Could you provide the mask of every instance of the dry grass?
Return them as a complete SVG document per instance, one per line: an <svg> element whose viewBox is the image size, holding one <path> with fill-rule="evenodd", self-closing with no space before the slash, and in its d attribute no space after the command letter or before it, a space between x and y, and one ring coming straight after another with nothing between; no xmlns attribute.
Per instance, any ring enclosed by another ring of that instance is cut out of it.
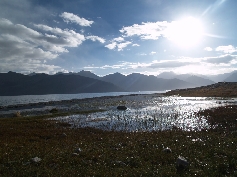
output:
<svg viewBox="0 0 237 177"><path fill-rule="evenodd" d="M176 95L190 97L237 97L237 83L235 82L227 82L225 83L219 83L211 85L200 87L187 89L183 89L173 90L166 93L164 94L169 96L172 95Z"/></svg>
<svg viewBox="0 0 237 177"><path fill-rule="evenodd" d="M237 142L236 115L237 107L234 106L226 108L219 108L199 113L209 116L209 120L222 125L218 129L210 130L205 130L198 132L185 132L178 130L155 132L126 133L124 132L108 132L91 128L75 129L71 129L68 124L47 120L48 116L40 117L20 117L16 118L0 119L0 176L100 176L237 176L237 153L236 148ZM180 154L187 159L190 164L188 169L180 171L176 169L176 159ZM39 163L33 163L30 159L36 157L43 159ZM166 147L170 147L173 153L166 153L161 150ZM80 147L81 151L76 150Z"/></svg>

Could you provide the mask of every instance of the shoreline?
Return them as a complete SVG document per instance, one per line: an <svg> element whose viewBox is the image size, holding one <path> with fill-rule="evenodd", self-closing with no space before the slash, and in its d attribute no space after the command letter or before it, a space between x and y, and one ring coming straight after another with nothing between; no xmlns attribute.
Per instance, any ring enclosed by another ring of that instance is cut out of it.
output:
<svg viewBox="0 0 237 177"><path fill-rule="evenodd" d="M115 106L121 104L120 101L124 102L124 101L128 100L145 99L149 97L150 98L158 96L164 96L163 93L154 93L150 94L133 94L127 95L111 96L107 96L88 98L78 99L64 100L58 101L40 102L36 103L20 104L4 106L0 106L0 118L12 117L16 117L15 113L19 112L21 116L33 116L42 115L53 114L49 112L52 111L50 110L56 109L58 114L59 113L63 113L70 112L72 113L80 111L99 110L103 108L104 110L108 106L113 104ZM134 98L136 97L141 97L139 98Z"/></svg>
<svg viewBox="0 0 237 177"><path fill-rule="evenodd" d="M162 96L167 97L171 96L192 97L200 97L223 98L237 98L237 82L221 82L214 84L200 87L183 89L179 89L168 91L164 93L133 93L126 95L104 96L89 98L84 98L55 101L42 102L22 104L15 104L4 106L0 106L0 118L23 116L50 115L54 113L65 113L72 114L78 112L84 111L103 110L107 110L109 106L117 106L122 105L126 103L126 101L132 102L133 99L136 103L138 99L143 99L143 103L140 104L146 104L144 100L149 99L147 98ZM134 98L139 96L140 98Z"/></svg>

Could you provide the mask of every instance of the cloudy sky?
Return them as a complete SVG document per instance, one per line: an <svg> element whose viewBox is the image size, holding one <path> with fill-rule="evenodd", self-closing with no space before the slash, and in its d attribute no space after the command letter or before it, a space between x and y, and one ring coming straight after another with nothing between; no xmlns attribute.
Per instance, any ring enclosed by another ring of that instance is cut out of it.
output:
<svg viewBox="0 0 237 177"><path fill-rule="evenodd" d="M0 73L13 71L27 74L33 72L53 74L57 72L78 72L82 70L87 70L101 76L117 72L125 74L138 73L157 75L165 71L171 71L179 73L218 74L230 72L237 69L237 20L236 16L237 8L237 0L231 0L112 0L0 0Z"/></svg>

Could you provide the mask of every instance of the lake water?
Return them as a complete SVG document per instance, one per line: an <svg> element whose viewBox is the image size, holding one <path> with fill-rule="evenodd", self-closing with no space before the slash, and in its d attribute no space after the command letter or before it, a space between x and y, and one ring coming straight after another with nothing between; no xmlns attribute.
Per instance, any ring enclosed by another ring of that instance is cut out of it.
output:
<svg viewBox="0 0 237 177"><path fill-rule="evenodd" d="M237 98L232 98L224 100L222 98L200 97L173 97L153 96L152 93L165 93L165 91L161 92L153 91L146 91L144 92L119 92L97 93L64 94L38 95L8 96L0 96L0 106L43 102L90 98L108 96L116 96L123 95L140 94L137 96L118 97L113 99L109 99L104 102L98 104L96 101L84 106L85 107L91 106L95 109L104 109L107 111L81 115L82 114L54 118L57 120L70 123L74 127L93 127L106 130L125 131L151 131L171 129L175 127L185 130L198 130L211 128L207 121L206 117L201 117L197 114L199 111L225 105L237 104ZM125 111L120 111L115 108L121 103L124 104L129 108ZM71 106L81 109L84 105L72 104ZM46 109L53 109L46 106ZM39 110L43 108L35 108ZM0 111L0 113L4 113L4 111Z"/></svg>
<svg viewBox="0 0 237 177"><path fill-rule="evenodd" d="M220 98L198 97L166 97L158 96L154 97L139 99L143 96L137 96L133 98L126 100L126 106L129 108L125 111L121 111L117 110L115 106L110 107L107 111L103 112L98 112L85 115L77 114L79 115L73 115L55 118L57 120L69 123L75 128L80 127L93 127L105 130L122 131L134 132L135 131L152 131L172 129L174 127L176 127L186 131L194 130L195 131L199 131L203 129L209 129L210 127L209 123L207 122L207 118L199 115L198 112L207 109L216 108L214 107L223 106L237 104L237 98L232 98L224 100Z"/></svg>
<svg viewBox="0 0 237 177"><path fill-rule="evenodd" d="M121 95L140 94L145 94L160 93L164 93L167 91L142 91L140 92L115 92L97 93L88 93L70 94L57 94L39 95L30 95L12 96L0 96L0 106L4 106L22 104L35 103L42 102L57 101L66 100L79 99L90 98L108 96L117 96Z"/></svg>

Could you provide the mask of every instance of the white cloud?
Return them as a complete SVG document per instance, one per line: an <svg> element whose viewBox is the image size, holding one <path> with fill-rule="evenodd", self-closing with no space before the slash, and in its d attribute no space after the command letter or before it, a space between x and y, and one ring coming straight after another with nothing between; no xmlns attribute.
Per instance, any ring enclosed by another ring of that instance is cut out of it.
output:
<svg viewBox="0 0 237 177"><path fill-rule="evenodd" d="M41 42L44 41L44 42L56 45L58 45L66 47L76 47L80 45L85 39L84 35L82 35L72 30L67 29L63 30L59 28L53 28L46 25L39 24L34 26L41 30L49 32L54 35L58 36L59 37L55 37L45 38L45 36Z"/></svg>
<svg viewBox="0 0 237 177"><path fill-rule="evenodd" d="M204 50L207 51L211 51L214 50L210 47L205 47Z"/></svg>
<svg viewBox="0 0 237 177"><path fill-rule="evenodd" d="M216 51L220 51L226 53L232 53L237 52L237 48L233 47L235 46L229 45L227 46L220 46L216 48Z"/></svg>
<svg viewBox="0 0 237 177"><path fill-rule="evenodd" d="M30 73L34 72L41 73L46 73L51 74L56 72L62 69L61 67L53 65L50 65L43 63L39 60L22 59L20 60L15 60L11 61L7 60L1 60L0 68L0 72L5 72L12 71L24 73Z"/></svg>
<svg viewBox="0 0 237 177"><path fill-rule="evenodd" d="M162 22L154 22L156 23L148 22L147 23L143 22L142 23L141 25L135 24L131 26L125 27L124 27L119 31L124 34L125 37L138 36L142 37L141 38L141 39L148 40L157 40L160 36L164 35L165 29L167 28L168 24L168 22L164 21Z"/></svg>
<svg viewBox="0 0 237 177"><path fill-rule="evenodd" d="M53 39L56 37L52 36L45 36L38 32L19 24L15 25L8 20L4 19L0 19L0 53L1 55L0 60L3 59L9 59L9 60L25 58L42 59L52 59L57 57L58 56L56 53L42 49L40 43L40 41L44 42L44 39L52 38Z"/></svg>
<svg viewBox="0 0 237 177"><path fill-rule="evenodd" d="M112 65L96 66L91 66L85 67L85 69L100 70L106 70L117 69L112 71L115 71L113 72L128 73L132 73L137 72L146 74L149 73L156 75L161 72L170 71L181 74L191 73L196 74L194 73L201 74L218 74L230 72L236 69L237 69L237 65L236 67L237 61L237 56L232 56L228 58L229 57L218 56L220 57L212 57L196 58L182 57L171 60L156 60L144 62L140 63L141 62L134 62L120 61L116 64ZM218 63L217 60L225 60L225 58L227 63Z"/></svg>
<svg viewBox="0 0 237 177"><path fill-rule="evenodd" d="M152 55L156 54L157 53L153 51L149 54Z"/></svg>
<svg viewBox="0 0 237 177"><path fill-rule="evenodd" d="M141 46L138 44L132 44L132 46Z"/></svg>
<svg viewBox="0 0 237 177"><path fill-rule="evenodd" d="M111 41L113 42L107 45L105 45L105 47L111 50L118 49L116 50L121 51L126 47L131 44L133 44L129 41L125 41L123 39L121 38L115 38ZM120 41L124 41L124 42L119 43ZM119 41L119 42L115 42L118 41Z"/></svg>
<svg viewBox="0 0 237 177"><path fill-rule="evenodd" d="M215 57L207 57L203 59L204 62L216 64L230 64L232 61L237 59L237 56L233 55L229 55L229 54L227 55L223 55Z"/></svg>
<svg viewBox="0 0 237 177"><path fill-rule="evenodd" d="M86 39L89 39L93 41L98 41L102 43L105 43L105 39L102 38L97 36L87 36Z"/></svg>
<svg viewBox="0 0 237 177"><path fill-rule="evenodd" d="M124 41L124 38L120 37L116 38L114 38L113 41L120 42Z"/></svg>
<svg viewBox="0 0 237 177"><path fill-rule="evenodd" d="M74 13L72 13L65 12L61 14L60 17L62 17L64 21L68 23L68 22L75 23L81 26L92 26L90 25L94 22L92 21L90 21L85 19L73 14Z"/></svg>
<svg viewBox="0 0 237 177"><path fill-rule="evenodd" d="M112 42L112 43L105 46L107 48L111 50L115 49L117 45L117 43L116 42Z"/></svg>
<svg viewBox="0 0 237 177"><path fill-rule="evenodd" d="M150 64L149 68L154 68L152 69L160 68L158 69L165 68L175 68L188 65L191 63L189 62L182 61L176 60L178 61L174 60L162 60L164 61L160 60L162 61L154 61Z"/></svg>
<svg viewBox="0 0 237 177"><path fill-rule="evenodd" d="M83 67L86 69L120 69L122 70L131 69L144 68L148 66L148 64L144 63L138 63L140 62L135 63L123 61L121 61L117 64L111 65L106 65L98 67L99 66L93 66Z"/></svg>
<svg viewBox="0 0 237 177"><path fill-rule="evenodd" d="M10 21L6 19L0 19L0 67L2 72L3 68L9 71L9 69L14 68L14 72L20 69L25 70L36 70L37 65L41 71L46 71L47 68L50 72L54 69L58 69L61 67L50 65L46 65L45 61L57 58L59 54L63 53L68 52L67 48L72 47L78 47L85 39L84 35L82 35L72 30L67 29L63 30L59 28L53 28L42 24L34 25L37 29L47 32L44 34L20 24L14 24ZM89 39L96 39L103 43L102 38L96 37L92 37Z"/></svg>
<svg viewBox="0 0 237 177"><path fill-rule="evenodd" d="M132 43L128 41L125 41L127 42L117 44L118 50L119 51L121 51L122 50L130 44Z"/></svg>

